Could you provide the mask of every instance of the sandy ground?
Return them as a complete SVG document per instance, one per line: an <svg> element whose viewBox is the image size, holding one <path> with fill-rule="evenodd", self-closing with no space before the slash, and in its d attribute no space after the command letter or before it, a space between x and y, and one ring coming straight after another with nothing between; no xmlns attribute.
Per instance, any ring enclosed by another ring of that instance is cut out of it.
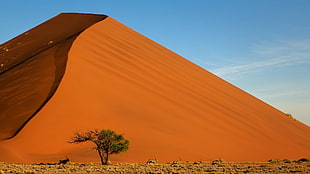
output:
<svg viewBox="0 0 310 174"><path fill-rule="evenodd" d="M114 164L106 166L95 164L70 163L65 165L43 164L34 164L30 165L22 164L18 164L0 163L0 174L13 173L25 174L46 173L57 173L61 174L68 173L76 174L89 173L97 174L106 173L113 173L117 174L124 173L129 174L133 173L137 174L141 173L156 174L172 174L203 173L248 173L310 173L310 163L302 163L298 164L294 163L290 164L282 163L268 163L270 162L262 163L229 163L213 164L210 162L192 163L194 162L186 162L179 164Z"/></svg>

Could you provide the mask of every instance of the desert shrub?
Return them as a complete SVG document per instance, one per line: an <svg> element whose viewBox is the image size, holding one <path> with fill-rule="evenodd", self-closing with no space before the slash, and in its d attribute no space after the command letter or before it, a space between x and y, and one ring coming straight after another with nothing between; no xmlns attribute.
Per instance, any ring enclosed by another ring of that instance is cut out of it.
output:
<svg viewBox="0 0 310 174"><path fill-rule="evenodd" d="M287 113L286 116L290 118L293 118L291 114Z"/></svg>
<svg viewBox="0 0 310 174"><path fill-rule="evenodd" d="M212 160L212 165L217 165L222 163L225 162L223 159L218 159L213 161Z"/></svg>
<svg viewBox="0 0 310 174"><path fill-rule="evenodd" d="M302 158L297 161L298 162L310 162L310 159L304 158Z"/></svg>
<svg viewBox="0 0 310 174"><path fill-rule="evenodd" d="M293 120L297 121L291 114L287 113L286 116Z"/></svg>
<svg viewBox="0 0 310 174"><path fill-rule="evenodd" d="M129 145L129 141L124 138L122 134L117 134L113 131L108 129L109 130L100 130L94 129L96 130L92 130L84 132L75 132L74 135L69 142L70 143L80 143L89 141L94 143L97 146L92 149L96 149L98 153L102 164L108 164L109 160L109 155L113 154L117 154L121 152L123 152L127 150Z"/></svg>
<svg viewBox="0 0 310 174"><path fill-rule="evenodd" d="M272 159L267 162L274 163L281 163L283 161L280 159Z"/></svg>
<svg viewBox="0 0 310 174"><path fill-rule="evenodd" d="M286 163L292 163L292 161L288 159L284 159L283 162Z"/></svg>

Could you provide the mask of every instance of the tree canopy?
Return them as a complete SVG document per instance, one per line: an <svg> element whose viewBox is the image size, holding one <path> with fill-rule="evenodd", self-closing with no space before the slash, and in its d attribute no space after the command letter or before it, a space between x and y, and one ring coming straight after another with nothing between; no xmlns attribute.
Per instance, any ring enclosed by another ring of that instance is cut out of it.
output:
<svg viewBox="0 0 310 174"><path fill-rule="evenodd" d="M84 132L75 132L73 137L71 139L70 143L80 143L89 141L95 143L96 147L93 148L98 152L102 164L108 164L109 162L109 155L113 154L117 154L124 151L128 150L129 142L129 141L124 138L122 134L117 134L113 131L108 129L109 130L103 130L94 129L96 130L91 130Z"/></svg>

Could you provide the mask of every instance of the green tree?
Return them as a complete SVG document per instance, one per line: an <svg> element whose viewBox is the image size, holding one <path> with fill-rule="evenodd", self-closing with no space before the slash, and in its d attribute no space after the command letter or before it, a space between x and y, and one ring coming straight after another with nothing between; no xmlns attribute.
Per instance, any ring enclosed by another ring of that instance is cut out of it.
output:
<svg viewBox="0 0 310 174"><path fill-rule="evenodd" d="M89 141L95 143L96 147L92 148L96 150L97 150L98 153L102 164L106 165L109 161L109 155L113 154L117 154L121 152L123 152L127 150L129 145L129 141L124 138L123 135L116 134L114 131L107 129L109 130L102 130L94 129L96 130L92 130L84 132L75 132L73 137L71 139L70 143L80 143Z"/></svg>

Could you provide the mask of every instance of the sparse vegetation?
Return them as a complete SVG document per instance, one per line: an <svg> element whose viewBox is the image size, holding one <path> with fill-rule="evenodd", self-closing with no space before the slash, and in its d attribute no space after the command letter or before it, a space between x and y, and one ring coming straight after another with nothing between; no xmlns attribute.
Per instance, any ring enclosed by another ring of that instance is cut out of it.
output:
<svg viewBox="0 0 310 174"><path fill-rule="evenodd" d="M286 159L284 159L283 162L286 163L292 163L292 160Z"/></svg>
<svg viewBox="0 0 310 174"><path fill-rule="evenodd" d="M310 169L310 162L296 163L289 163L291 164L283 163L253 162L249 163L227 162L223 162L219 165L212 165L212 162L208 162L202 161L198 163L194 164L196 162L186 162L178 161L177 165L172 163L164 164L151 164L153 165L145 164L119 164L103 165L91 163L87 164L75 163L69 163L65 165L53 164L18 164L0 163L0 174L4 173L35 174L43 174L56 173L63 174L67 173L74 174L88 173L105 174L105 173L114 174L124 173L129 174L140 174L144 173L163 174L176 174L199 173L259 173L263 174L268 173L309 173Z"/></svg>
<svg viewBox="0 0 310 174"><path fill-rule="evenodd" d="M107 129L109 130L101 130L95 129L97 130L92 130L84 132L75 132L74 136L71 139L70 143L80 143L89 141L94 143L97 146L93 149L97 150L101 163L105 165L109 163L109 155L113 154L117 154L121 152L123 152L127 150L129 145L129 141L124 138L123 135L116 134L114 131Z"/></svg>
<svg viewBox="0 0 310 174"><path fill-rule="evenodd" d="M298 162L310 162L310 159L304 158L302 158L297 161Z"/></svg>
<svg viewBox="0 0 310 174"><path fill-rule="evenodd" d="M150 159L145 163L148 164L154 164L159 160L157 159Z"/></svg>
<svg viewBox="0 0 310 174"><path fill-rule="evenodd" d="M286 116L293 120L297 121L291 114L287 113Z"/></svg>
<svg viewBox="0 0 310 174"><path fill-rule="evenodd" d="M219 165L224 162L226 162L222 159L218 159L213 161L212 160L212 165Z"/></svg>
<svg viewBox="0 0 310 174"><path fill-rule="evenodd" d="M299 163L306 162L310 162L310 159L304 158L302 158L298 160L293 160L285 159L281 160L283 159L274 159L268 160L268 162L273 163Z"/></svg>
<svg viewBox="0 0 310 174"><path fill-rule="evenodd" d="M280 159L272 159L267 162L274 163L279 163L284 162Z"/></svg>
<svg viewBox="0 0 310 174"><path fill-rule="evenodd" d="M63 160L59 160L58 164L64 164L64 165L70 161L68 157L65 157L67 158Z"/></svg>

